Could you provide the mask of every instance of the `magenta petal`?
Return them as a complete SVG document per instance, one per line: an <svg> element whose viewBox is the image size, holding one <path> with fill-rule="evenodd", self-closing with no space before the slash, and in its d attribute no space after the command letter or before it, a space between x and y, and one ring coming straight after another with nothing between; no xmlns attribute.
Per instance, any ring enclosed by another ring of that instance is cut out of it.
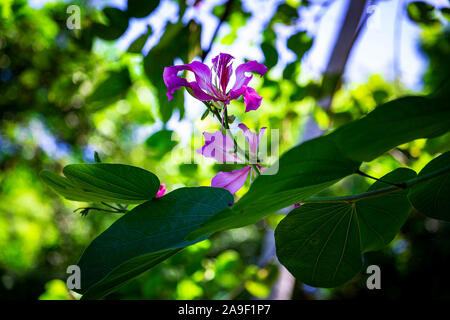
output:
<svg viewBox="0 0 450 320"><path fill-rule="evenodd" d="M187 80L183 78L178 77L178 75L177 75L179 71L184 70L183 66L173 66L169 67L165 67L164 69L163 76L164 82L168 90L167 92L168 100L169 100L173 99L173 95L174 91L184 86L185 87L190 87L190 86Z"/></svg>
<svg viewBox="0 0 450 320"><path fill-rule="evenodd" d="M242 64L238 67L237 68L235 72L236 76L236 80L234 85L231 91L239 90L242 86L247 86L248 82L251 80L252 76L246 76L245 73L248 72L255 72L262 76L267 72L267 68L266 66L255 61L249 61L249 62Z"/></svg>
<svg viewBox="0 0 450 320"><path fill-rule="evenodd" d="M234 57L228 54L224 53L219 53L221 54L217 56L212 60L214 68L214 69L219 79L220 85L223 93L227 92L226 91L227 86L232 73L232 67L231 60L235 58Z"/></svg>
<svg viewBox="0 0 450 320"><path fill-rule="evenodd" d="M164 69L163 76L164 82L168 90L167 95L170 101L173 97L174 91L182 87L187 87L192 88L194 96L200 100L204 101L209 100L218 100L213 96L217 96L217 92L212 83L212 79L211 70L205 64L195 61L189 64L167 67ZM190 71L194 73L196 81L192 82L189 82L185 79L177 76L179 72L184 70Z"/></svg>
<svg viewBox="0 0 450 320"><path fill-rule="evenodd" d="M247 112L253 110L257 110L261 104L262 98L253 88L249 87L247 87L243 94L244 100L245 106L246 104L245 112Z"/></svg>
<svg viewBox="0 0 450 320"><path fill-rule="evenodd" d="M209 94L212 95L217 95L217 91L212 83L212 76L210 68L206 65L202 63L197 61L193 61L193 62L185 66L189 66L191 71L194 73L198 86Z"/></svg>
<svg viewBox="0 0 450 320"><path fill-rule="evenodd" d="M245 124L242 123L237 126L243 131L243 133L245 138L249 146L250 151L254 153L256 153L261 136L265 133L266 127L261 128L258 134L252 132Z"/></svg>
<svg viewBox="0 0 450 320"><path fill-rule="evenodd" d="M239 160L234 152L234 143L233 139L226 135L224 135L219 131L212 134L205 132L203 134L205 138L205 143L203 147L196 151L206 157L214 158L220 163L240 163L241 161Z"/></svg>
<svg viewBox="0 0 450 320"><path fill-rule="evenodd" d="M159 190L158 191L156 195L156 198L163 196L167 190L165 188L165 184L160 184Z"/></svg>
<svg viewBox="0 0 450 320"><path fill-rule="evenodd" d="M230 171L232 172L220 172L212 179L211 184L212 187L216 187L225 188L233 194L237 192L244 185L250 171L252 167L248 166L241 169Z"/></svg>

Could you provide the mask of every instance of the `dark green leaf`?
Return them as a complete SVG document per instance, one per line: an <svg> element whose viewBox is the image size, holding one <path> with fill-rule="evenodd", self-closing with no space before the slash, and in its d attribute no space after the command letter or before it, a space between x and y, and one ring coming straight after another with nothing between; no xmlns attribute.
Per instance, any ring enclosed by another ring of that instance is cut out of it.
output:
<svg viewBox="0 0 450 320"><path fill-rule="evenodd" d="M101 160L99 155L98 152L94 152L94 157L95 163L101 163Z"/></svg>
<svg viewBox="0 0 450 320"><path fill-rule="evenodd" d="M277 10L275 13L272 18L272 23L279 22L283 23L284 24L290 24L294 23L295 20L299 18L298 12L297 9L285 3L281 3L277 8Z"/></svg>
<svg viewBox="0 0 450 320"><path fill-rule="evenodd" d="M407 9L407 13L409 18L413 21L417 23L428 25L433 25L431 24L439 23L439 21L436 17L434 11L434 6L425 2L421 1L415 1L408 4Z"/></svg>
<svg viewBox="0 0 450 320"><path fill-rule="evenodd" d="M381 249L391 241L405 221L411 207L407 198L407 189L395 192L377 197L358 200L353 202L307 203L289 213L287 217L280 222L275 232L277 255L281 263L299 280L309 285L317 287L334 287L342 284L351 279L362 267L361 253ZM415 172L409 169L400 168L381 178L387 182L399 183L415 177ZM373 191L388 186L384 183L376 182L367 191Z"/></svg>
<svg viewBox="0 0 450 320"><path fill-rule="evenodd" d="M155 10L158 6L160 2L159 0L128 0L127 3L127 8L126 12L129 16L138 18L142 18L147 16Z"/></svg>
<svg viewBox="0 0 450 320"><path fill-rule="evenodd" d="M275 232L277 255L279 260L298 280L315 287L334 287L344 283L356 275L362 267L357 217L350 203L334 203L326 204L317 204L306 204L294 210L284 219L278 225Z"/></svg>
<svg viewBox="0 0 450 320"><path fill-rule="evenodd" d="M286 66L283 72L283 77L284 79L295 80L295 73L297 69L298 63L297 61L291 63Z"/></svg>
<svg viewBox="0 0 450 320"><path fill-rule="evenodd" d="M110 7L107 7L102 10L107 20L107 24L95 23L93 25L93 31L95 35L105 40L116 40L124 34L128 27L128 23L129 23L127 14L123 11L119 9Z"/></svg>
<svg viewBox="0 0 450 320"><path fill-rule="evenodd" d="M227 190L208 187L200 187L196 188L184 188L178 189L162 197L141 204L120 218L90 244L83 254L78 264L82 272L80 293L91 292L92 296L98 297L108 292L122 283L173 254L177 250L194 243L185 240L186 235L216 213L233 204L233 197Z"/></svg>
<svg viewBox="0 0 450 320"><path fill-rule="evenodd" d="M301 31L291 36L287 41L287 47L294 52L297 56L297 61L300 61L303 56L311 47L313 43L313 39L309 37L305 31Z"/></svg>
<svg viewBox="0 0 450 320"><path fill-rule="evenodd" d="M96 110L110 105L112 103L123 97L128 90L131 85L131 81L129 72L127 68L123 68L122 70L115 72L111 72L108 78L99 84L94 91L85 101L93 106L91 107Z"/></svg>
<svg viewBox="0 0 450 320"><path fill-rule="evenodd" d="M128 52L133 53L141 53L149 37L152 33L152 31L151 26L147 26L147 32L146 32L140 36L131 44L127 50Z"/></svg>
<svg viewBox="0 0 450 320"><path fill-rule="evenodd" d="M346 156L357 161L370 161L384 153L401 144L420 138L428 138L438 136L447 132L450 128L450 109L449 104L442 103L438 100L424 97L418 97L410 96L388 102L380 106L363 118L349 123L341 127L328 135L336 144Z"/></svg>
<svg viewBox="0 0 450 320"><path fill-rule="evenodd" d="M417 210L430 217L443 220L450 221L450 203L449 199L450 191L450 171L429 181L419 184L412 189L409 195L410 201ZM446 152L428 163L419 173L419 177L440 169L450 166L450 152Z"/></svg>
<svg viewBox="0 0 450 320"><path fill-rule="evenodd" d="M177 141L171 139L174 132L170 130L162 130L157 132L152 135L146 140L146 144L151 150L151 151L155 157L159 158L163 156L170 151L177 145Z"/></svg>
<svg viewBox="0 0 450 320"><path fill-rule="evenodd" d="M360 200L355 203L355 208L357 215L361 238L361 249L363 253L370 251L379 250L383 248L392 241L395 236L407 219L411 206L407 197L408 190L406 189L376 197ZM383 181L394 183L401 183L416 177L416 174L413 170L405 168L399 168L382 177ZM372 191L388 187L390 185L377 181L367 191Z"/></svg>
<svg viewBox="0 0 450 320"><path fill-rule="evenodd" d="M276 65L278 61L278 52L276 48L268 42L264 42L261 44L261 48L263 52L265 59L265 64L268 69L270 69Z"/></svg>
<svg viewBox="0 0 450 320"><path fill-rule="evenodd" d="M442 8L440 9L442 16L443 14L443 17L449 21L450 21L450 8Z"/></svg>
<svg viewBox="0 0 450 320"><path fill-rule="evenodd" d="M159 179L153 173L137 167L119 164L94 163L96 164L74 164L66 166L63 170L64 175L68 178L62 177L47 170L41 171L41 178L55 191L70 200L78 201L93 202L140 203L155 197L160 185Z"/></svg>
<svg viewBox="0 0 450 320"><path fill-rule="evenodd" d="M132 279L156 265L167 259L182 249L171 249L169 250L164 250L150 253L138 256L125 262L111 272L105 277L93 285L83 294L82 299L83 300L99 299L116 290L121 286L132 280Z"/></svg>

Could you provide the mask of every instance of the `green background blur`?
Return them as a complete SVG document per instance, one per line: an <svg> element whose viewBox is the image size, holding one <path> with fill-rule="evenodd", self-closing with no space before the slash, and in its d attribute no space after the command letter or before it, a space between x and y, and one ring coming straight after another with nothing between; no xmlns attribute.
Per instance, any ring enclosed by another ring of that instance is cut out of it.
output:
<svg viewBox="0 0 450 320"><path fill-rule="evenodd" d="M218 129L212 118L200 121L203 109L188 96L179 95L177 102L167 103L162 81L162 67L176 63L188 62L205 52L209 53L205 62L224 50L240 59L257 57L272 70L262 79L253 79L252 84L265 99L257 114L244 114L242 101L231 104L232 113L251 128L280 129L282 153L318 130L329 130L364 115L383 102L410 93L427 94L437 89L450 71L450 43L447 11L436 7L406 6L399 8L403 18L420 29L420 40L415 42L427 67L414 81L421 85L412 88L404 85L400 79L372 71L364 81L345 81L335 94L331 109L327 112L319 107L321 79L304 72L302 57L318 39L314 33L302 31L302 12L310 10L315 1L272 1L272 13L262 25L261 35L240 32L255 13L236 0L229 8L223 1L164 1L177 9L169 24L157 15L163 15L161 10L148 14L164 22L162 30L137 32L130 46L123 47L122 35L141 17L126 17L115 10L101 10L118 3L82 1L74 3L82 7L81 30L68 30L66 24L68 3L60 2L47 3L33 8L23 0L1 0L0 8L0 299L73 299L77 297L65 289L66 267L75 263L91 241L117 219L117 215L93 211L85 218L72 211L86 204L66 201L54 193L40 181L38 174L43 168L58 172L69 163L94 162L94 151L98 152L103 161L135 165L156 173L169 191L184 186L208 186L216 171L232 168L209 161L186 165L182 156L191 145L200 145L202 131ZM110 295L106 299L233 299L272 298L282 272L270 246L274 228L287 211L274 214L254 225L219 233L209 239L187 248ZM427 218L413 211L395 240L382 251L365 255L365 264L378 264L382 271L382 291L366 290L364 273L343 286L333 289L315 289L296 281L289 297L296 299L340 299L432 297L441 299L450 298L450 224ZM379 177L399 166L408 166L418 171L437 154L450 149L450 138L449 134L435 139L421 139L401 146L363 168L366 173ZM190 20L188 10L205 10L218 21L222 16L226 18L209 51L203 33L209 30L210 38L215 29ZM323 194L348 194L365 190L371 181L359 177L345 179ZM233 45L248 38L256 39L249 43L249 51L237 51ZM293 40L281 45L280 25L286 27ZM295 56L286 63L285 51ZM335 10L334 6L323 4L323 10ZM157 46L168 57L158 57ZM138 11L144 3L136 0ZM245 187L236 196L245 194Z"/></svg>

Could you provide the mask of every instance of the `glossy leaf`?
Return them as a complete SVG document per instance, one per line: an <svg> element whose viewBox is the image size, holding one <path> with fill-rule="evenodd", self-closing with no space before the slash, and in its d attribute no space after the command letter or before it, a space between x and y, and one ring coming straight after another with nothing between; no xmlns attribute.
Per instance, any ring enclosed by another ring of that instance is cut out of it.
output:
<svg viewBox="0 0 450 320"><path fill-rule="evenodd" d="M450 203L449 199L450 191L450 171L431 180L416 186L412 189L409 195L410 201L417 210L426 215L432 218L450 221ZM428 163L419 173L419 177L430 173L431 172L450 166L450 152L446 152Z"/></svg>
<svg viewBox="0 0 450 320"><path fill-rule="evenodd" d="M210 217L219 211L233 204L233 197L227 190L208 187L199 187L197 188L180 188L162 197L141 204L119 219L109 228L93 241L83 254L78 264L83 274L81 282L81 293L86 293L94 285L108 290L115 286L145 270L145 266L152 266L165 257L171 256L176 250L197 242L185 241L186 235L200 225ZM136 271L130 272L128 267L132 267ZM97 290L91 289L95 291L95 296L100 295Z"/></svg>
<svg viewBox="0 0 450 320"><path fill-rule="evenodd" d="M48 171L41 172L41 176L46 183L59 194L70 200L88 202L99 202L103 201L107 202L128 203L141 203L155 197L160 185L159 179L153 173L137 167L127 165L117 164L96 163L94 164L74 164L66 166L63 170L65 178Z"/></svg>
<svg viewBox="0 0 450 320"><path fill-rule="evenodd" d="M440 100L423 97L410 96L394 100L386 103L380 106L363 118L349 123L339 128L327 136L336 142L336 144L345 155L351 159L358 161L370 161L397 146L416 139L434 137L446 133L450 128L450 109L449 105Z"/></svg>

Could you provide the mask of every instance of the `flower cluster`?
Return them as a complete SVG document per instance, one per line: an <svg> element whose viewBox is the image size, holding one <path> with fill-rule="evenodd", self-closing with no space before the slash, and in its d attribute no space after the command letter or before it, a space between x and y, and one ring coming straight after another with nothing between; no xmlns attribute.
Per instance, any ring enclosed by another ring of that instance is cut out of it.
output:
<svg viewBox="0 0 450 320"><path fill-rule="evenodd" d="M221 122L221 130L214 133L204 132L205 144L197 152L206 157L213 158L221 163L230 162L242 164L247 164L244 168L227 172L219 172L211 181L211 186L225 188L234 194L244 185L248 177L252 178L255 174L258 175L265 169L257 163L253 163L252 159L258 159L258 145L261 137L267 128L261 128L258 134L253 132L243 123L238 124L248 144L249 153L242 151L237 144L229 129L229 123L235 119L227 115L227 107L231 101L243 97L245 105L245 112L256 110L260 107L262 99L255 90L248 85L253 76L245 73L254 72L262 76L267 72L267 67L255 61L250 61L238 66L234 72L235 78L234 84L230 86L230 80L233 74L232 56L222 52L212 60L212 68L198 61L194 61L189 64L166 67L163 76L167 89L167 95L169 100L173 99L173 94L175 90L185 87L191 95L204 103L207 108L206 114L210 112ZM190 82L186 79L178 76L179 71L191 71L194 75L195 81Z"/></svg>

